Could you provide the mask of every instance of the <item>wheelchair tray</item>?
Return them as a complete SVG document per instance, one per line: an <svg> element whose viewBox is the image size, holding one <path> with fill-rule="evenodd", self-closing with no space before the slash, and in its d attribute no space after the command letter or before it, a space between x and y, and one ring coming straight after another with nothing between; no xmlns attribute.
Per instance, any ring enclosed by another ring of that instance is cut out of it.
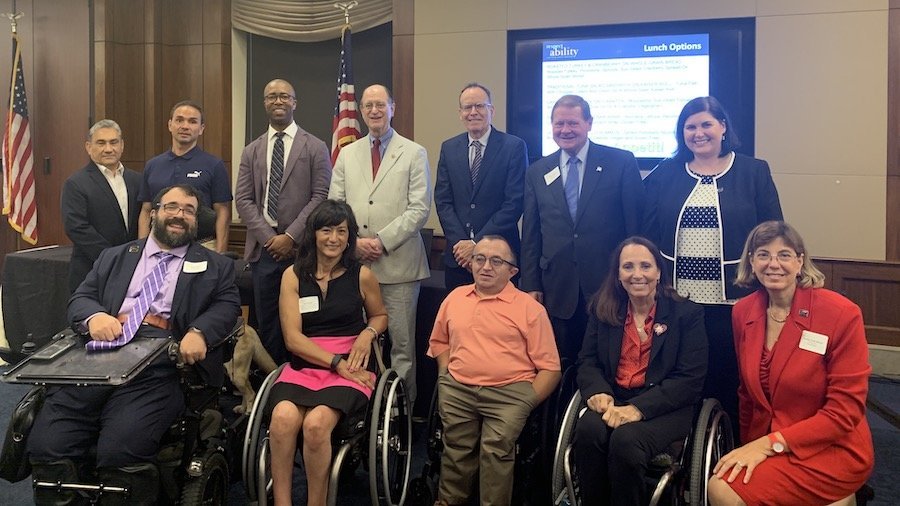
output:
<svg viewBox="0 0 900 506"><path fill-rule="evenodd" d="M56 385L99 385L116 386L125 383L140 373L155 359L166 350L173 339L137 337L124 346L113 350L93 351L88 352L85 347L85 340L79 336L68 335L50 343L44 348L20 362L2 374L2 381L8 383ZM64 351L46 353L46 347L55 347Z"/></svg>

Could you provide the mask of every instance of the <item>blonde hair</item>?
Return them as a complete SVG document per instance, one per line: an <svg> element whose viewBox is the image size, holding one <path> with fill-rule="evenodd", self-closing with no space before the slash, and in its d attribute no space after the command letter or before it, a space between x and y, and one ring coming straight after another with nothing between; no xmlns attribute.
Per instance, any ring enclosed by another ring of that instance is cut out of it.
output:
<svg viewBox="0 0 900 506"><path fill-rule="evenodd" d="M753 271L750 263L751 257L756 250L780 238L799 255L804 257L797 281L799 286L805 288L819 288L824 286L825 276L815 265L806 251L802 237L792 226L782 221L766 221L756 226L750 233L746 241L737 271L736 279L733 284L743 287L757 288L761 286Z"/></svg>

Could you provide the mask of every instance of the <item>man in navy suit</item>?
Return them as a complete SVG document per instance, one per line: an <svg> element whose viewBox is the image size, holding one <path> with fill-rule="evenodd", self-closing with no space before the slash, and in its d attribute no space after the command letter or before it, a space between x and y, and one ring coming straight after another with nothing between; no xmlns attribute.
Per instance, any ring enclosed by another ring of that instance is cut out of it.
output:
<svg viewBox="0 0 900 506"><path fill-rule="evenodd" d="M489 89L479 83L468 83L459 95L459 115L467 132L449 139L442 144L438 165L435 192L435 205L447 243L443 256L446 288L450 290L459 286L474 283L470 262L475 244L487 235L499 235L505 238L516 256L520 252L518 221L522 214L523 181L527 160L527 149L523 140L492 127L491 122L494 110Z"/></svg>
<svg viewBox="0 0 900 506"><path fill-rule="evenodd" d="M103 250L94 266L70 300L67 314L73 326L87 331L94 341L113 341L123 334L123 323L139 303L146 279L156 274L157 264L167 262L166 272L153 277L159 281L142 323L135 338L173 338L180 341L180 355L187 364L195 364L200 377L212 387L222 387L224 375L222 348L208 349L223 340L232 330L240 313L239 293L234 283L234 261L196 244L196 217L200 204L196 191L187 184L163 189L152 201L150 237ZM156 504L160 476L154 463L162 435L185 408L176 367L164 353L128 383L120 386L72 386L50 387L44 404L35 421L27 446L35 480L74 483L88 478L78 474L83 464L95 464L100 478L105 485L129 487L129 497L104 496L104 504ZM77 493L35 489L35 504L67 504L74 501ZM87 461L89 449L96 443L96 460Z"/></svg>
<svg viewBox="0 0 900 506"><path fill-rule="evenodd" d="M576 95L565 95L554 104L551 114L553 137L560 150L535 162L527 169L525 179L520 288L544 304L550 316L561 357L574 365L583 339L587 321L586 303L599 288L611 253L624 238L642 233L644 226L644 190L636 160L632 152L596 144L587 139L593 120L588 102Z"/></svg>
<svg viewBox="0 0 900 506"><path fill-rule="evenodd" d="M124 149L124 142L120 126L114 120L102 119L90 128L85 146L91 162L66 180L61 194L61 211L65 232L74 245L69 266L69 285L70 293L74 291L84 279L102 250L137 238L139 207L137 197L141 182L140 174L123 166L120 160Z"/></svg>

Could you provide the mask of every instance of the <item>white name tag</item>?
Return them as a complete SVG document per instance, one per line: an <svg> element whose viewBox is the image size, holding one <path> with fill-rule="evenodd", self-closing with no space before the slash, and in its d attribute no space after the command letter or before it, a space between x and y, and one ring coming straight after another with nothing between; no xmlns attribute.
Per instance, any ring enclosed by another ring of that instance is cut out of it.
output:
<svg viewBox="0 0 900 506"><path fill-rule="evenodd" d="M561 173L559 167L555 167L554 169L544 175L545 182L548 186L561 176Z"/></svg>
<svg viewBox="0 0 900 506"><path fill-rule="evenodd" d="M183 272L188 273L194 273L205 272L207 269L207 261L197 262L185 261L183 264Z"/></svg>
<svg viewBox="0 0 900 506"><path fill-rule="evenodd" d="M315 312L319 310L319 300L317 296L308 296L300 298L299 302L301 314L306 313Z"/></svg>
<svg viewBox="0 0 900 506"><path fill-rule="evenodd" d="M798 348L822 355L826 352L828 340L828 336L814 332L804 330L801 336L801 339Z"/></svg>

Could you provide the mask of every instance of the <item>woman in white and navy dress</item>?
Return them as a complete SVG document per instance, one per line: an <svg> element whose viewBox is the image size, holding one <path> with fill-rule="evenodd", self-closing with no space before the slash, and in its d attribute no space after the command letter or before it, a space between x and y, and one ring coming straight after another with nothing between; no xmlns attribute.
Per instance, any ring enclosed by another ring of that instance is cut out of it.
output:
<svg viewBox="0 0 900 506"><path fill-rule="evenodd" d="M358 227L351 208L343 201L325 200L309 215L294 266L285 271L282 280L279 309L286 347L291 354L291 361L282 371L270 393L269 404L273 409L269 432L274 497L276 505L291 504L292 479L298 434L303 431L303 456L307 478L309 505L325 505L331 457L331 433L342 416L364 416L375 380L370 355L373 340L387 328L387 318L377 278L371 270L356 260L355 249Z"/></svg>
<svg viewBox="0 0 900 506"><path fill-rule="evenodd" d="M759 223L770 220L782 220L783 216L777 191L767 162L737 153L740 143L728 114L715 97L698 97L688 102L680 113L675 131L678 147L673 156L661 162L645 179L653 238L662 252L678 293L704 306L706 327L709 343L709 367L703 397L717 397L735 424L738 418L737 399L738 375L731 324L731 309L737 299L748 294L749 290L737 287L733 283L745 240L749 232Z"/></svg>

